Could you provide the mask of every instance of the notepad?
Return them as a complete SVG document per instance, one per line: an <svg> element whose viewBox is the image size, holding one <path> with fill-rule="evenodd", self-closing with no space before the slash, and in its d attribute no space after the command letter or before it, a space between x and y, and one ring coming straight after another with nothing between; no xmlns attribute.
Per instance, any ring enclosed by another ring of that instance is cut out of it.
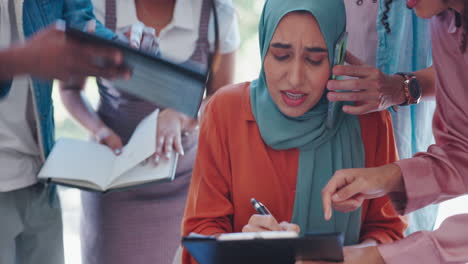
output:
<svg viewBox="0 0 468 264"><path fill-rule="evenodd" d="M170 181L174 179L178 156L175 152L170 159L162 159L156 167L152 162L144 162L156 151L156 138L158 109L140 122L129 141L122 151L122 155L116 156L109 147L96 142L65 138L58 140L38 175L38 179L83 189L103 192L134 187L152 183Z"/></svg>

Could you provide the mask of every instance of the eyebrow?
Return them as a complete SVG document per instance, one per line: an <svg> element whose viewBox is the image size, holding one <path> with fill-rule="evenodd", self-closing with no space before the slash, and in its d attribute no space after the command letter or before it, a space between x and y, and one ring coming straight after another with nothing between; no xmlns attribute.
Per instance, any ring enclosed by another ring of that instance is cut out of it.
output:
<svg viewBox="0 0 468 264"><path fill-rule="evenodd" d="M328 52L327 49L320 47L306 47L305 50L309 52L318 53L326 53ZM272 46L272 47L284 49L289 49L293 46L289 44L279 43L274 43L270 45Z"/></svg>
<svg viewBox="0 0 468 264"><path fill-rule="evenodd" d="M320 47L306 47L306 49L305 47L306 51L311 52L328 53L328 50Z"/></svg>

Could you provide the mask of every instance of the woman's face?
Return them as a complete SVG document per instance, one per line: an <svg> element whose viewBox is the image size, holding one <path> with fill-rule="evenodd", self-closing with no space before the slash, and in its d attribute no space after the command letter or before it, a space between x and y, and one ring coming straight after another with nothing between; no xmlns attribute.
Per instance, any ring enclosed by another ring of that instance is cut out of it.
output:
<svg viewBox="0 0 468 264"><path fill-rule="evenodd" d="M321 98L330 75L330 67L327 47L325 41L318 24L314 17L310 13L296 12L292 12L283 17L276 29L271 41L269 48L264 61L264 69L269 92L273 100L283 114L292 117L297 117L302 115L312 108Z"/></svg>
<svg viewBox="0 0 468 264"><path fill-rule="evenodd" d="M437 15L450 7L453 7L450 5L457 5L463 1L455 0L446 0L448 1L440 0L407 0L407 6L414 9L417 16L421 17L422 18L427 19Z"/></svg>

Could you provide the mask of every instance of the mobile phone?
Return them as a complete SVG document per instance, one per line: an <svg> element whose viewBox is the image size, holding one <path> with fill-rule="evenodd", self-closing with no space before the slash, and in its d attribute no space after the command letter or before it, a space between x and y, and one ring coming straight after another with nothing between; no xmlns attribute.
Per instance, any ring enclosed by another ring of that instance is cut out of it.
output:
<svg viewBox="0 0 468 264"><path fill-rule="evenodd" d="M345 61L348 33L344 31L339 38L335 46L335 53L333 64L333 66L338 65L343 65ZM329 102L326 123L327 128L331 128L336 124L337 115L343 106L343 102ZM335 75L333 73L331 78L333 81L341 78Z"/></svg>

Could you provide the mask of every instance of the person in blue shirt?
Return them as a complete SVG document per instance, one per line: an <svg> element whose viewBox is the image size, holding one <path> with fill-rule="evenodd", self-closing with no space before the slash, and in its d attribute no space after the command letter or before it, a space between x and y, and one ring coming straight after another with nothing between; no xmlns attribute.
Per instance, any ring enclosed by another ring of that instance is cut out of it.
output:
<svg viewBox="0 0 468 264"><path fill-rule="evenodd" d="M432 67L431 46L429 27L429 21L417 17L412 11L406 8L406 1L384 0L345 0L347 16L347 30L349 34L347 62L352 65L334 67L334 74L349 76L355 78L328 82L329 93L327 98L331 101L354 101L354 105L345 105L342 110L350 114L363 114L390 109L398 151L400 159L410 158L417 152L426 151L429 146L434 143L432 132L432 118L435 107L434 96L435 79ZM437 204L409 214L410 225L405 234L409 234L421 230L432 230L437 216ZM347 93L340 93L335 90L347 90L353 92ZM405 83L412 84L405 87Z"/></svg>
<svg viewBox="0 0 468 264"><path fill-rule="evenodd" d="M88 76L104 76L109 78L124 77L130 74L122 66L122 55L116 50L99 48L73 41L65 37L64 23L84 30L87 22L94 19L90 0L51 0L47 1L31 0L26 1L10 0L1 0L0 5L0 183L0 264L26 264L33 263L64 264L61 212L58 205L57 195L53 186L37 182L36 175L41 165L51 150L54 140L53 108L51 95L53 78L68 82ZM107 38L113 38L114 34L98 23L96 27L96 33ZM104 59L109 62L105 69L101 64ZM59 18L63 23L55 23Z"/></svg>

